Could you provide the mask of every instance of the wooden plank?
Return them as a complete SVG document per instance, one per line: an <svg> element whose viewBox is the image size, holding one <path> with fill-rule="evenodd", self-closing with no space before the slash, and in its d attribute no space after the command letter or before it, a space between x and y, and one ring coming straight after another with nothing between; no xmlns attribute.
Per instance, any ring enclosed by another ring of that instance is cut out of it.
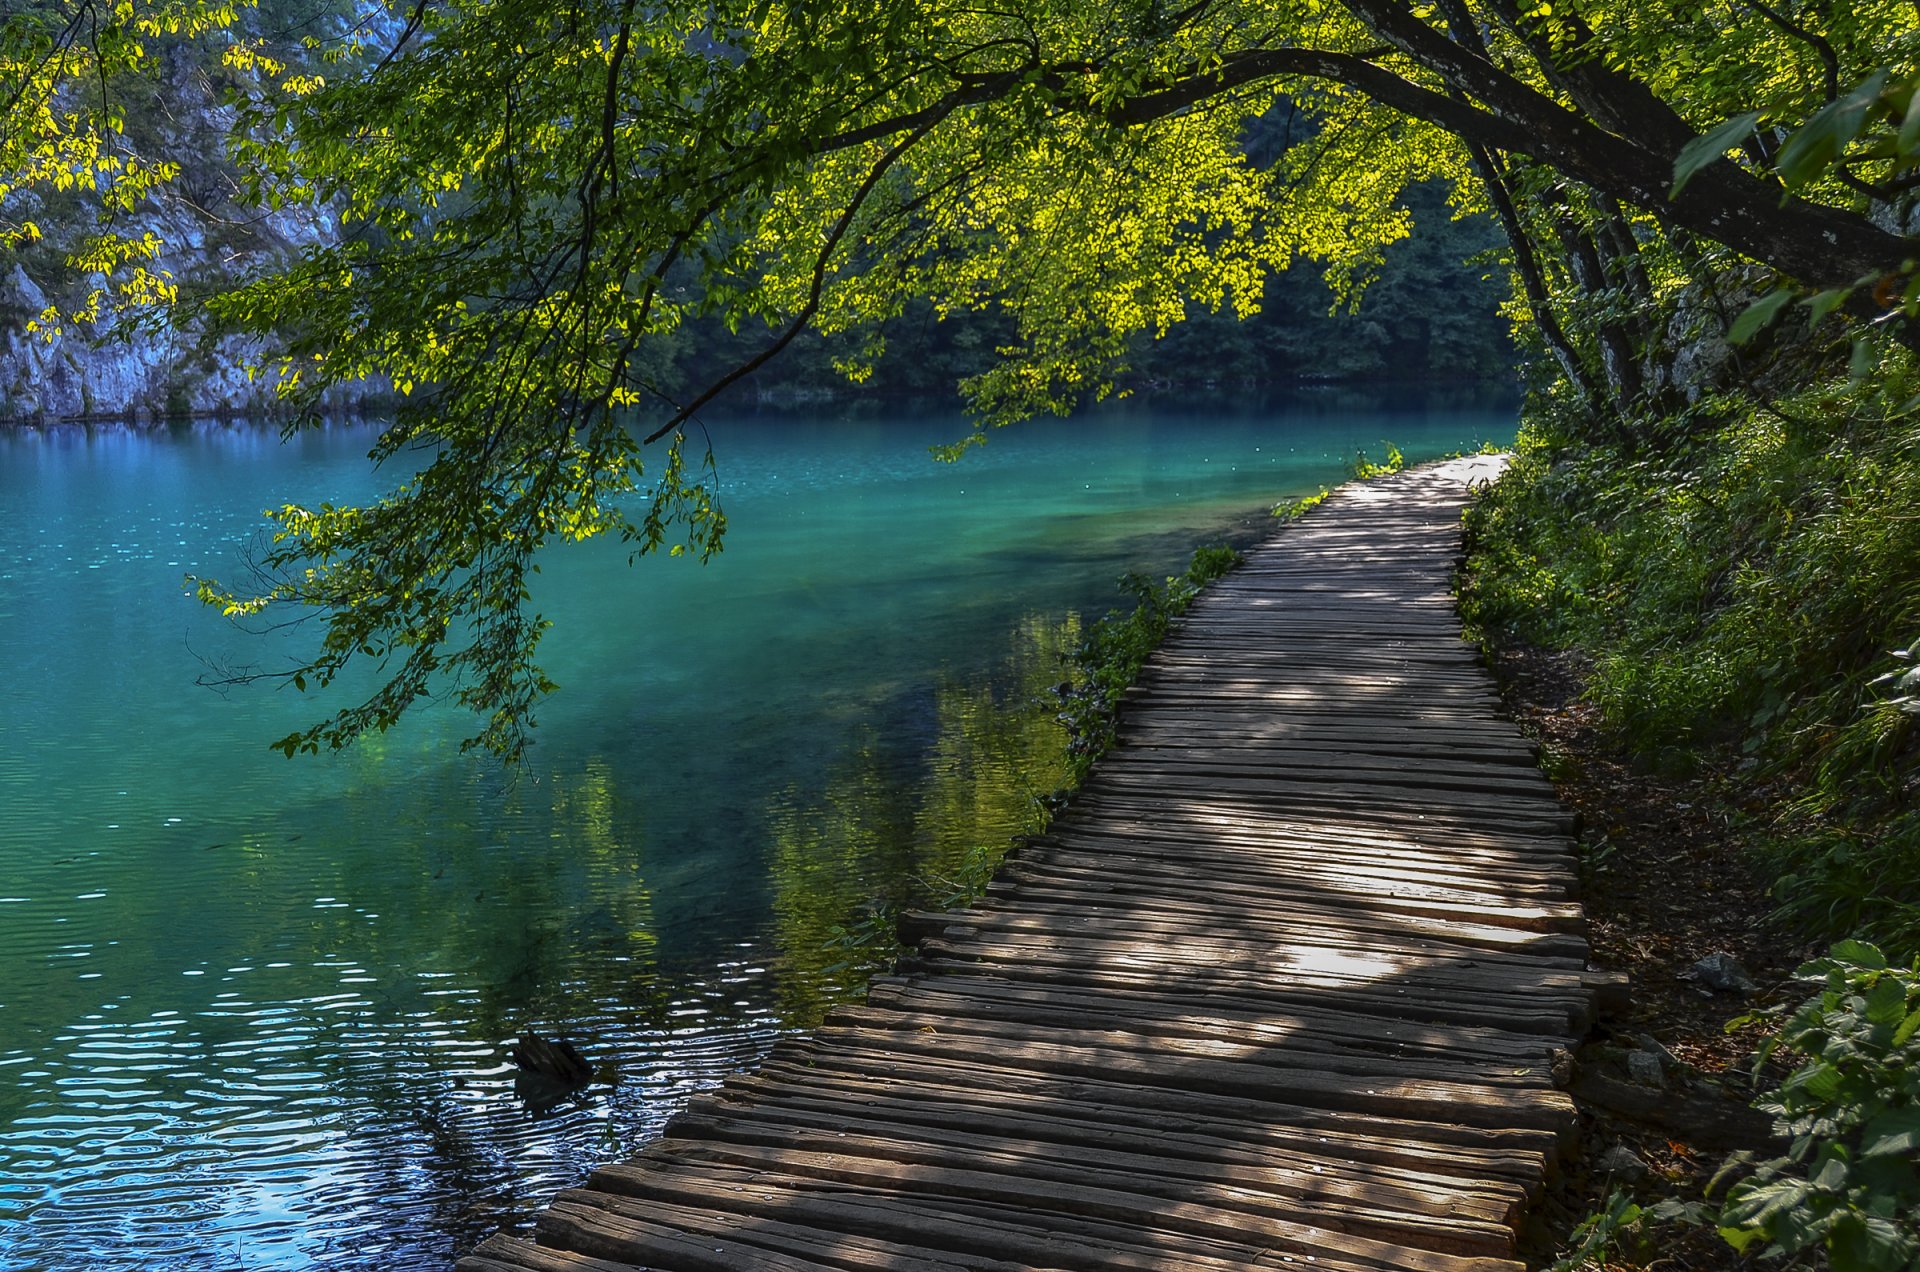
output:
<svg viewBox="0 0 1920 1272"><path fill-rule="evenodd" d="M457 1261L454 1272L632 1272L633 1264L626 1262L612 1262L561 1249L540 1246L504 1235L495 1235L487 1239L471 1253Z"/></svg>
<svg viewBox="0 0 1920 1272"><path fill-rule="evenodd" d="M1071 807L1046 833L1030 837L1029 845L1086 850L1088 844L1130 854L1149 855L1157 851L1252 869L1301 849L1396 859L1410 870L1432 864L1433 869L1509 871L1559 876L1573 874L1574 850L1565 836L1523 840L1452 835L1421 827L1391 830L1263 815L1237 818L1206 813L1142 821L1101 821L1072 815Z"/></svg>
<svg viewBox="0 0 1920 1272"><path fill-rule="evenodd" d="M1256 1236L1262 1244L1304 1253L1325 1252L1408 1272L1466 1272L1479 1264L1472 1254L1413 1246L1336 1229L1331 1223L1306 1224L1284 1218L1277 1203L1221 1186L1213 1192L1220 1205L1101 1186L1106 1180L1094 1174L1095 1183L1072 1183L926 1163L895 1163L830 1153L755 1147L703 1140L665 1141L658 1151L660 1159L693 1164L714 1163L886 1189L896 1195L930 1199L968 1198L1112 1221L1139 1220L1146 1210L1153 1228L1230 1242ZM1150 1209L1141 1203L1153 1195Z"/></svg>
<svg viewBox="0 0 1920 1272"><path fill-rule="evenodd" d="M707 1206L722 1213L790 1215L822 1229L942 1242L981 1260L1009 1259L1026 1268L1183 1269L1192 1272L1232 1272L1251 1267L1267 1267L1268 1246L1247 1243L1243 1234L1232 1238L1183 1234L1152 1227L1149 1215L1137 1213L1122 1221L961 1196L905 1195L882 1187L706 1162L693 1163L665 1155L595 1171L591 1184L604 1197ZM1378 1272L1383 1263L1322 1251L1315 1264L1353 1272Z"/></svg>
<svg viewBox="0 0 1920 1272"><path fill-rule="evenodd" d="M1052 936L1006 936L950 927L945 934L922 943L923 960L930 968L956 973L971 965L1021 965L1005 972L1013 977L1043 970L1062 984L1114 985L1128 979L1149 984L1177 983L1239 989L1283 979L1285 987L1272 990L1274 1001L1317 1003L1345 1010L1375 1010L1408 1019L1469 1024L1495 1023L1508 1016L1553 1033L1585 1023L1592 990L1586 983L1501 985L1497 980L1448 973L1446 969L1414 968L1392 977L1374 975L1370 962L1355 972L1301 958L1268 961L1252 946L1217 950L1217 957L1184 956L1167 948Z"/></svg>
<svg viewBox="0 0 1920 1272"><path fill-rule="evenodd" d="M1291 880L1286 892L1268 904L1232 905L1234 898L1223 889L1217 911L1230 916L1245 910L1247 922L1257 922L1260 915L1312 914L1322 921L1336 913L1357 924L1398 923L1406 918L1427 921L1430 933L1448 932L1499 947L1522 944L1544 949L1548 943L1531 943L1516 939L1513 933L1578 933L1584 931L1584 915L1577 905L1561 902L1526 902L1516 897L1496 898L1434 888L1391 888L1357 873L1349 872L1319 881L1303 873ZM1032 898L1043 913L1084 898L1089 903L1133 902L1145 920L1147 910L1156 908L1166 913L1190 913L1193 907L1161 891L1168 904L1149 908L1144 890L1129 890L1124 881L1075 881L1034 869L1012 876L1003 894L1010 900Z"/></svg>
<svg viewBox="0 0 1920 1272"><path fill-rule="evenodd" d="M1509 1127L1569 1134L1575 1117L1571 1098L1547 1086L1506 1088L1409 1073L1353 1080L1352 1076L1309 1067L1291 1068L1197 1055L1145 1054L1125 1048L1117 1039L1100 1039L1098 1045L1076 1045L1021 1036L1025 1031L1004 1030L982 1035L951 1030L902 1034L881 1030L832 1027L817 1032L819 1042L844 1054L911 1055L965 1062L990 1053L994 1069L1017 1069L1196 1090L1417 1121L1447 1121L1479 1127Z"/></svg>
<svg viewBox="0 0 1920 1272"><path fill-rule="evenodd" d="M1007 1071L994 1075L999 1083L991 1093L980 1090L959 1066L917 1058L893 1058L871 1070L847 1069L802 1048L774 1056L754 1074L733 1076L714 1098L743 1098L770 1105L895 1110L907 1120L944 1114L969 1119L1012 1113L1041 1124L1052 1117L1091 1129L1107 1128L1137 1144L1157 1145L1169 1137L1188 1136L1369 1168L1395 1178L1428 1175L1447 1178L1463 1191L1478 1192L1516 1186L1533 1198L1557 1141L1552 1133L1512 1128L1476 1128L1453 1124L1436 1125L1180 1090Z"/></svg>
<svg viewBox="0 0 1920 1272"><path fill-rule="evenodd" d="M1561 973L1552 983L1572 984L1582 977L1565 974L1585 963L1586 943L1578 934L1533 932L1523 927L1478 924L1421 916L1383 906L1345 906L1292 899L1274 904L1265 917L1253 914L1212 924L1168 903L1156 910L1114 892L1047 890L1035 885L1018 886L1019 910L980 907L952 916L938 936L946 941L998 940L1021 943L1047 942L1055 948L1114 948L1121 952L1158 953L1180 948L1215 966L1231 966L1244 956L1269 954L1271 970L1294 965L1349 968L1352 975L1370 979L1421 973L1428 979L1444 974L1473 985L1504 982L1530 963L1523 956L1532 954L1541 974Z"/></svg>
<svg viewBox="0 0 1920 1272"><path fill-rule="evenodd" d="M1217 896L1231 904L1242 898L1261 906L1276 883L1300 879L1327 882L1349 881L1359 886L1392 889L1404 886L1422 895L1458 894L1548 901L1565 900L1574 880L1568 873L1542 873L1504 881L1496 874L1438 862L1423 869L1409 864L1403 855L1341 851L1325 845L1288 849L1277 846L1266 848L1256 858L1244 853L1226 855L1194 848L1191 841L1172 852L1137 851L1126 841L1119 847L1091 846L1077 851L1060 843L1011 855L996 883L1009 889L1019 882L1082 881L1110 888L1165 889L1167 895Z"/></svg>
<svg viewBox="0 0 1920 1272"><path fill-rule="evenodd" d="M1422 1024L1333 1011L1242 1009L1209 997L1143 994L1126 996L1089 994L1046 985L1036 986L979 977L948 977L878 978L868 999L872 1006L956 1014L994 1004L1015 1004L1091 1025L1107 1018L1144 1021L1172 1035L1250 1041L1268 1036L1305 1049L1359 1048L1397 1056L1431 1053L1502 1059L1514 1064L1550 1062L1554 1045L1532 1036L1486 1027L1451 1026L1443 1030Z"/></svg>
<svg viewBox="0 0 1920 1272"><path fill-rule="evenodd" d="M1545 1063L1556 1049L1555 1042L1497 1024L1474 1025L1452 1020L1441 1022L1343 1008L1337 1001L1296 997L1283 1003L1273 998L1196 990L1172 984L1132 987L1122 1003L1121 996L1045 979L1023 980L984 971L977 975L928 975L885 979L876 989L878 1006L917 1002L911 995L921 990L969 995L983 1001L1031 1001L1040 993L1063 1004L1105 1001L1109 1010L1124 1015L1123 1007L1137 1004L1140 1013L1152 1012L1160 1022L1192 1020L1246 1021L1274 1029L1291 1029L1289 1044L1311 1050L1343 1047L1380 1050L1404 1056L1430 1052L1509 1056L1516 1065Z"/></svg>
<svg viewBox="0 0 1920 1272"><path fill-rule="evenodd" d="M1409 1068L1408 1055L1384 1055L1372 1049L1324 1045L1315 1048L1274 1046L1275 1038L1244 1030L1239 1037L1200 1035L1122 1016L1076 1018L1070 1027L1015 1005L974 1002L965 1010L926 1010L910 1005L887 1007L876 1005L838 1007L828 1018L826 1028L862 1030L871 1033L910 1031L923 1036L986 1038L998 1043L1036 1044L1042 1046L1099 1046L1172 1066L1193 1058L1277 1068L1302 1068L1319 1075L1341 1074L1350 1077L1396 1079ZM1465 1086L1492 1088L1537 1085L1529 1079L1535 1071L1520 1055L1499 1059L1484 1056L1428 1054L1421 1056L1418 1067L1424 1076ZM1535 1054L1535 1063L1546 1064L1546 1054Z"/></svg>
<svg viewBox="0 0 1920 1272"><path fill-rule="evenodd" d="M718 1204L720 1191L710 1187L699 1193L695 1205L678 1204L658 1196L643 1202L613 1192L578 1189L563 1193L555 1204L581 1213L589 1208L623 1221L629 1250L651 1259L678 1258L678 1248L661 1246L660 1234L688 1235L744 1256L738 1267L758 1268L765 1258L790 1258L849 1272L1021 1272L1030 1265L980 1257L977 1252L959 1253L920 1243L928 1235L923 1224L890 1233L857 1233L811 1226L804 1205L729 1208ZM754 1185L738 1186L743 1194ZM767 1195L764 1181L759 1196Z"/></svg>
<svg viewBox="0 0 1920 1272"><path fill-rule="evenodd" d="M674 1119L668 1133L685 1139L704 1117L736 1116L743 1122L811 1129L837 1142L843 1135L855 1132L895 1138L910 1127L915 1137L959 1147L1002 1146L1013 1141L1034 1143L1056 1159L1088 1149L1113 1150L1112 1157L1150 1156L1146 1171L1190 1174L1221 1165L1286 1173L1317 1187L1329 1183L1355 1195L1401 1198L1394 1205L1438 1207L1452 1214L1459 1208L1491 1221L1510 1222L1528 1199L1525 1189L1509 1181L1477 1180L1464 1187L1461 1177L1423 1170L1417 1159L1392 1170L1323 1153L1313 1153L1209 1137L1163 1126L1090 1121L1027 1108L1009 1109L996 1104L953 1105L901 1097L847 1101L781 1099L778 1090L760 1089L764 1098L746 1099L739 1087L727 1093L696 1097L685 1114Z"/></svg>
<svg viewBox="0 0 1920 1272"><path fill-rule="evenodd" d="M851 1157L889 1169L896 1165L989 1172L1002 1178L1098 1189L1316 1225L1390 1241L1406 1240L1457 1254L1512 1255L1515 1242L1509 1209L1445 1192L1339 1180L1311 1170L1221 1162L1196 1163L1141 1153L1115 1152L1080 1146L1069 1155L1029 1136L1016 1124L1000 1123L986 1135L925 1129L903 1138L894 1127L850 1120L837 1129L782 1125L753 1118L691 1112L676 1119L669 1135L746 1149L747 1166L766 1161L811 1166L817 1153L840 1159Z"/></svg>
<svg viewBox="0 0 1920 1272"><path fill-rule="evenodd" d="M1478 810L1470 803L1423 802L1418 808L1393 806L1371 801L1359 792L1321 791L1306 782L1263 791L1252 783L1235 790L1223 783L1183 788L1178 795L1156 796L1157 787L1118 780L1092 780L1071 800L1071 811L1148 819L1196 812L1231 815L1236 810L1252 819L1264 816L1304 818L1373 828L1481 835L1485 840L1519 836L1566 842L1577 832L1578 820L1570 814L1534 813L1526 810L1491 807Z"/></svg>
<svg viewBox="0 0 1920 1272"><path fill-rule="evenodd" d="M690 1234L663 1223L613 1212L608 1207L582 1204L574 1194L561 1194L541 1216L537 1224L541 1243L645 1268L672 1268L679 1272L734 1272L748 1268L770 1272L820 1272L845 1265L820 1261L704 1233Z"/></svg>
<svg viewBox="0 0 1920 1272"><path fill-rule="evenodd" d="M1115 792L1098 807L1070 802L1044 833L1022 841L1021 852L1050 849L1081 854L1110 852L1118 856L1166 857L1251 871L1277 867L1304 852L1327 853L1326 861L1372 862L1413 875L1469 875L1511 871L1521 882L1578 879L1576 847L1570 835L1460 828L1441 819L1372 824L1330 817L1312 810L1242 806L1238 813L1214 800L1170 799L1160 808Z"/></svg>
<svg viewBox="0 0 1920 1272"><path fill-rule="evenodd" d="M1462 764L1440 760L1410 766L1404 757L1356 755L1350 752L1270 752L1263 754L1195 747L1181 752L1163 747L1127 746L1113 749L1103 760L1103 773L1135 773L1173 784L1211 776L1238 780L1333 781L1350 786L1363 781L1370 787L1499 794L1511 800L1524 799L1558 810L1553 788L1537 770Z"/></svg>
<svg viewBox="0 0 1920 1272"><path fill-rule="evenodd" d="M1023 964L979 959L969 947L940 952L950 957L923 957L905 962L943 974L962 975L972 972L1023 981L1036 981L1113 993L1179 991L1230 996L1286 1009L1295 1008L1377 1013L1386 1018L1440 1024L1498 1027L1560 1039L1581 1035L1590 1018L1588 1005L1519 992L1500 996L1473 994L1450 996L1414 992L1408 987L1293 979L1283 984L1256 969L1175 967L1122 960L1101 964L1081 958L1062 958L1022 951Z"/></svg>

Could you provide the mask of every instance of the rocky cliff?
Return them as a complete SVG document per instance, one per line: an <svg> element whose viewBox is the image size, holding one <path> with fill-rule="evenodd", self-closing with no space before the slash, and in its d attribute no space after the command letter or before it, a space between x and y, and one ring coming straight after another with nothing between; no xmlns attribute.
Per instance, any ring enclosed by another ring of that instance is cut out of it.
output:
<svg viewBox="0 0 1920 1272"><path fill-rule="evenodd" d="M98 197L84 192L31 189L7 193L8 219L34 221L44 237L0 254L0 419L134 418L272 410L269 381L250 378L246 368L265 352L258 342L213 334L197 301L217 286L267 268L337 233L338 223L327 209L268 211L245 205L225 147L236 112L222 100L228 88L216 53L185 41L165 50L148 79L115 87L127 119L125 144L144 156L178 163L178 177L134 212L104 222ZM62 323L54 334L39 319L49 307L70 315L107 281L69 265L69 252L101 229L136 239L151 232L164 246L150 267L171 277L181 300L168 310L144 305L107 313L97 324Z"/></svg>

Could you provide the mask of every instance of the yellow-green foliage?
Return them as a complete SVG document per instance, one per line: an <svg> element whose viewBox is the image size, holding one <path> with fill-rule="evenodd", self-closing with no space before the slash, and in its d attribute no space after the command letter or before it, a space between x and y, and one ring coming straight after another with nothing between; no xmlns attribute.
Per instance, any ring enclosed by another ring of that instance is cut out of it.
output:
<svg viewBox="0 0 1920 1272"><path fill-rule="evenodd" d="M1513 312L1567 308L1556 357L1619 368L1654 333L1618 331L1626 279L1580 278L1579 236L1606 228L1620 256L1645 254L1633 284L1664 304L1711 272L1786 271L1833 303L1912 280L1905 242L1867 220L1873 191L1916 152L1920 121L1910 110L1920 21L1908 0L1808 6L1588 0L1576 6L1383 0L1234 0L1186 5L932 0L657 0L644 4L477 0L394 6L403 23L290 24L278 43L250 37L244 9L210 0L26 1L0 25L0 251L34 238L23 200L89 191L122 210L148 199L172 174L141 149L112 81L152 65L167 39L219 44L235 102L231 160L256 208L306 210L339 232L273 275L203 298L150 270L156 245L131 233L74 252L101 284L63 320L120 304L199 304L226 329L273 345L257 369L294 408L311 408L331 387L392 384L402 404L377 458L423 465L372 506L282 517L265 587L248 596L208 583L201 594L226 609L282 603L323 617L321 650L294 683L325 685L352 659L380 664L382 689L282 743L289 750L342 745L447 688L479 713L478 743L512 756L547 681L535 660L542 623L522 610L531 556L547 542L615 532L650 548L715 549L723 522L709 488L666 442L712 397L814 327L848 337L839 367L858 380L881 352L876 326L917 304L939 314L985 309L1011 336L966 388L983 425L1059 409L1110 391L1133 343L1202 313L1251 314L1272 271L1313 261L1348 305L1410 225L1405 190L1434 181L1458 211L1517 202L1516 231L1544 261ZM686 400L658 372L692 316L758 335L757 350ZM1723 672L1691 663L1650 672L1664 691L1705 702ZM1298 115L1279 146L1249 148L1250 124ZM1784 311L1794 293L1773 289L1751 327Z"/></svg>

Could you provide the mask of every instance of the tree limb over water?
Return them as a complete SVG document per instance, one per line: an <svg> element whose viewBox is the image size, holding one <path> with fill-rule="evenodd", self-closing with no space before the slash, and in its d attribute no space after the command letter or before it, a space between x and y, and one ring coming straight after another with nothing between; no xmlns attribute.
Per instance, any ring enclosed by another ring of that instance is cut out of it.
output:
<svg viewBox="0 0 1920 1272"><path fill-rule="evenodd" d="M415 0L383 7L321 2L291 38L255 13L203 0L36 4L0 38L0 243L31 241L30 205L84 178L132 210L159 196L168 173L139 154L115 108L115 82L147 73L168 41L217 48L235 97L234 156L262 205L308 204L337 214L343 233L281 269L194 300L226 327L274 340L280 355L261 368L292 406L313 409L330 385L390 380L403 404L374 458L431 457L372 506L279 509L268 586L238 593L205 581L199 594L237 616L288 607L324 616L324 634L296 683L324 687L354 662L379 665L378 690L280 745L289 753L344 745L446 687L484 721L472 744L515 758L548 681L534 658L545 622L526 605L535 555L553 541L619 534L639 551L716 552L725 518L678 432L718 390L778 353L799 331L868 332L912 303L1005 313L1017 334L996 365L963 386L983 422L997 424L1105 394L1138 334L1161 335L1195 310L1252 314L1270 273L1310 260L1350 299L1409 228L1402 191L1442 180L1462 210L1497 203L1529 277L1515 312L1538 319L1569 376L1639 394L1620 357L1633 333L1586 330L1548 311L1548 279L1599 262L1598 286L1634 286L1640 246L1659 239L1715 245L1817 291L1906 284L1914 245L1875 217L1897 127L1880 103L1911 95L1917 19L1907 2L1766 6L1600 0L1551 8L1501 0L1306 0L964 5L935 0L858 0L835 4ZM764 347L711 385L676 401L657 351L696 318L769 333ZM1881 69L1887 91L1836 144L1833 172L1781 182L1779 139ZM1319 130L1266 163L1248 156L1249 125L1281 104L1310 113ZM132 250L100 249L99 274L132 281L128 301L180 302ZM876 337L848 373L880 355Z"/></svg>

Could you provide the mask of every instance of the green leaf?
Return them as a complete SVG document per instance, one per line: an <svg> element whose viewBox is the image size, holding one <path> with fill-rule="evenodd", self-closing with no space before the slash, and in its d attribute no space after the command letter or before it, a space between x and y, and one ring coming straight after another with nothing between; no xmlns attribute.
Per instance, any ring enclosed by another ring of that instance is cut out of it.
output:
<svg viewBox="0 0 1920 1272"><path fill-rule="evenodd" d="M1851 1165L1840 1145L1830 1145L1826 1158L1813 1175L1811 1181L1815 1188L1835 1193L1844 1192L1848 1183Z"/></svg>
<svg viewBox="0 0 1920 1272"><path fill-rule="evenodd" d="M1851 295L1853 288L1836 288L1823 291L1803 302L1810 308L1809 327L1813 328L1818 326L1820 322L1845 304Z"/></svg>
<svg viewBox="0 0 1920 1272"><path fill-rule="evenodd" d="M1844 1082L1840 1073L1830 1066L1824 1064L1803 1069L1790 1078L1784 1089L1801 1089L1815 1099L1824 1103L1829 1103L1839 1098L1844 1090Z"/></svg>
<svg viewBox="0 0 1920 1272"><path fill-rule="evenodd" d="M1862 1157L1878 1157L1893 1154L1907 1155L1920 1153L1920 1108L1909 1107L1881 1113L1868 1121L1862 1133Z"/></svg>
<svg viewBox="0 0 1920 1272"><path fill-rule="evenodd" d="M1675 162L1670 197L1677 197L1693 176L1745 140L1753 132L1761 113L1756 111L1740 115L1688 143L1681 151Z"/></svg>
<svg viewBox="0 0 1920 1272"><path fill-rule="evenodd" d="M1737 1226L1767 1228L1773 1216L1805 1204L1811 1191L1810 1185L1803 1180L1781 1179L1762 1183L1749 1182L1736 1187L1730 1194L1722 1217Z"/></svg>
<svg viewBox="0 0 1920 1272"><path fill-rule="evenodd" d="M1775 168L1790 188L1799 187L1818 177L1833 165L1858 136L1868 117L1869 108L1877 101L1889 77L1889 72L1883 68L1847 94L1823 107L1789 138L1776 157Z"/></svg>
<svg viewBox="0 0 1920 1272"><path fill-rule="evenodd" d="M1889 964L1884 952L1876 945L1862 940L1848 939L1837 943L1830 948L1830 956L1835 960L1854 964L1870 970L1885 970Z"/></svg>
<svg viewBox="0 0 1920 1272"><path fill-rule="evenodd" d="M1871 1024L1879 1026L1896 1026L1901 1023L1906 1013L1906 989L1896 977L1886 976L1879 980L1865 995L1864 1012L1865 1019Z"/></svg>
<svg viewBox="0 0 1920 1272"><path fill-rule="evenodd" d="M1856 1218L1850 1216L1848 1221L1837 1227L1829 1251L1834 1272L1893 1272L1906 1267L1920 1250L1920 1244L1889 1220L1875 1217Z"/></svg>
<svg viewBox="0 0 1920 1272"><path fill-rule="evenodd" d="M1771 323L1781 310L1794 296L1790 289L1782 287L1754 302L1745 309L1734 322L1728 334L1729 341L1736 345L1745 344Z"/></svg>
<svg viewBox="0 0 1920 1272"><path fill-rule="evenodd" d="M1854 383L1864 382L1872 376L1877 366L1877 358L1869 341L1863 337L1854 339L1849 365L1849 378Z"/></svg>
<svg viewBox="0 0 1920 1272"><path fill-rule="evenodd" d="M1896 142L1898 155L1905 156L1912 155L1920 146L1920 88L1909 90L1911 94L1908 106L1898 132Z"/></svg>

